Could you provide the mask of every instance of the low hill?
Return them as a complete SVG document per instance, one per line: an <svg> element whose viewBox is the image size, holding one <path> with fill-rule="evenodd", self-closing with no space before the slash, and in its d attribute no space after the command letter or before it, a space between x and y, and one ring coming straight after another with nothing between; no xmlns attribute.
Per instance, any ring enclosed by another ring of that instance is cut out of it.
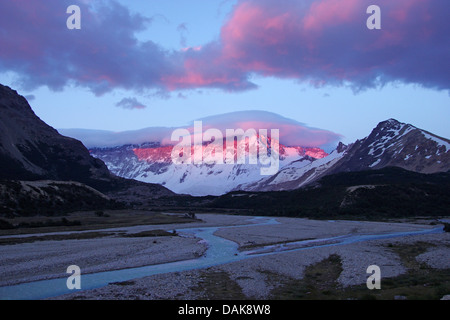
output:
<svg viewBox="0 0 450 320"><path fill-rule="evenodd" d="M12 216L17 215L24 216L45 215L56 216L73 211L122 208L123 205L92 188L77 182L51 181L19 181L5 180L0 182L0 216Z"/></svg>
<svg viewBox="0 0 450 320"><path fill-rule="evenodd" d="M395 167L389 167L378 170L372 170L340 173L326 176L308 187L290 191L262 192L233 192L215 199L210 206L217 208L235 208L252 210L253 214L331 219L348 218L361 218L368 219L391 218L421 216L444 216L450 214L450 172L427 174L418 173Z"/></svg>

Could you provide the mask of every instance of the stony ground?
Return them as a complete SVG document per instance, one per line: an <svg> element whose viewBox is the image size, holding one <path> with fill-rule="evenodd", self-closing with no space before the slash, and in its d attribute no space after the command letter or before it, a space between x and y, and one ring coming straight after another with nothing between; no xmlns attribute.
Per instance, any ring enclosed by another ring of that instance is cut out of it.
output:
<svg viewBox="0 0 450 320"><path fill-rule="evenodd" d="M320 281L335 281L343 289L366 283L367 277L367 267L374 264L380 267L383 279L391 278L408 273L410 266L406 265L400 252L392 249L407 245L426 244L425 249L413 258L419 263L433 269L450 269L450 233L408 236L394 239L374 240L338 246L326 246L251 258L206 269L156 275L124 282L111 284L102 288L78 292L55 299L250 299L273 299L281 287L309 277L313 269L331 257L335 259L337 268L336 279ZM66 278L65 269L68 265L77 264L86 273L133 267L194 258L203 254L206 249L205 243L193 237L171 236L144 238L126 238L122 234L137 233L154 229L169 230L187 228L183 225L143 226L101 231L110 233L107 237L79 240L45 241L0 246L2 261L0 269L0 285L24 282L60 276ZM216 235L237 242L242 250L254 250L266 245L279 245L307 239L320 239L351 234L374 234L410 231L435 227L428 224L364 222L348 221L319 221L289 218L276 218L280 224L260 226L228 227L251 223L251 217L198 214L203 221L188 226L228 226L217 231ZM322 280L324 272L315 270L316 275Z"/></svg>
<svg viewBox="0 0 450 320"><path fill-rule="evenodd" d="M450 256L450 234L439 234L435 235L426 235L384 240L377 240L340 246L317 248L306 250L253 258L206 269L157 275L118 284L111 284L103 288L62 296L57 299L153 299L185 299L189 300L206 299L274 299L272 292L284 282L293 279L304 279L306 267L314 265L333 255L340 256L342 263L342 271L338 278L338 282L343 288L355 285L365 284L369 274L366 273L368 266L375 264L380 267L382 274L382 279L395 277L406 273L408 269L402 263L400 257L391 250L392 246L409 244L413 246L416 242L433 244L432 248L417 257L418 262L424 262L432 268L445 269L450 269L450 262L447 257ZM229 288L232 282L236 288ZM221 295L221 290L226 292Z"/></svg>

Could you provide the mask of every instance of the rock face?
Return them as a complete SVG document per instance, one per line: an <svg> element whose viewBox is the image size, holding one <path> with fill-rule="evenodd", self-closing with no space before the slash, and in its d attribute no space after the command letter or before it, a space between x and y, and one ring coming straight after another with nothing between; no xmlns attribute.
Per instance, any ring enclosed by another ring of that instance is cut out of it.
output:
<svg viewBox="0 0 450 320"><path fill-rule="evenodd" d="M38 118L33 112L26 99L7 87L0 85L0 179L29 180L35 180L39 179L67 181L72 180L92 185L97 181L111 179L111 174L103 162L91 156L88 151L80 141L60 135L57 131Z"/></svg>
<svg viewBox="0 0 450 320"><path fill-rule="evenodd" d="M78 196L78 201L83 202L89 197L93 208L98 208L93 199L97 199L102 203L110 203L110 199L106 199L105 195L99 195L99 191L109 196L114 200L128 201L129 196L141 195L149 200L173 195L173 193L160 185L143 183L118 177L110 172L104 162L91 156L88 149L78 140L63 136L36 116L26 99L8 87L0 85L0 178L3 182L0 191L0 213L17 213L16 208L22 208L25 203L28 209L34 211L30 203L36 202L29 191L31 181L47 180L45 190L40 192L43 200L39 205L52 207L57 199L73 199L72 192L76 192ZM52 192L62 186L54 181L65 182L71 181L70 188L63 184L66 194ZM58 206L70 211L70 204L63 203ZM15 192L11 193L10 189L3 186L15 186ZM80 208L77 204L73 202L73 208ZM81 207L88 209L87 205Z"/></svg>
<svg viewBox="0 0 450 320"><path fill-rule="evenodd" d="M420 173L427 173L447 172L450 168L450 140L439 137L431 133L393 119L379 123L369 136L348 146L341 144L327 157L312 162L306 165L301 165L295 162L282 168L276 175L262 179L254 183L241 185L235 190L256 191L269 191L292 190L308 185L327 175L343 172L356 172L365 170L380 169L388 167L397 167Z"/></svg>

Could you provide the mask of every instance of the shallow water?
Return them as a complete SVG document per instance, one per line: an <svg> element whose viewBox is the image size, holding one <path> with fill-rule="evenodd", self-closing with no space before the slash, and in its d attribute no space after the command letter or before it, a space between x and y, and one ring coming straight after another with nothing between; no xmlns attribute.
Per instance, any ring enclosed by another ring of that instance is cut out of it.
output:
<svg viewBox="0 0 450 320"><path fill-rule="evenodd" d="M310 249L321 247L341 245L370 240L391 238L422 234L439 233L443 232L442 227L417 231L375 235L354 235L342 236L325 239L309 240L290 243L287 245L267 246L263 248L242 252L238 252L238 243L213 235L220 228L231 228L248 227L275 224L280 224L273 218L256 217L250 220L251 224L237 226L194 228L178 229L179 234L192 235L207 242L208 248L204 256L194 259L148 266L81 275L81 290L88 290L103 287L113 282L121 282L153 275L174 272L206 268L222 264L256 257ZM67 278L61 278L20 284L12 286L0 287L0 300L35 300L48 298L74 292L66 287Z"/></svg>

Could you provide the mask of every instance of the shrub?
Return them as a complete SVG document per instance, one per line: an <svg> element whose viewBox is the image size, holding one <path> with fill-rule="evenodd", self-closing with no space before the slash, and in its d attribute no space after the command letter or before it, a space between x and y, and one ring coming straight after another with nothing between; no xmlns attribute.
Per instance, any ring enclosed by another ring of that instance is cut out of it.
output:
<svg viewBox="0 0 450 320"><path fill-rule="evenodd" d="M1 219L0 220L0 230L4 230L13 229L15 228L14 225L13 225L9 222L5 220Z"/></svg>
<svg viewBox="0 0 450 320"><path fill-rule="evenodd" d="M102 211L97 211L96 210L95 215L99 217L103 217L104 216L104 212Z"/></svg>
<svg viewBox="0 0 450 320"><path fill-rule="evenodd" d="M446 232L450 232L450 223L444 223L444 231Z"/></svg>

